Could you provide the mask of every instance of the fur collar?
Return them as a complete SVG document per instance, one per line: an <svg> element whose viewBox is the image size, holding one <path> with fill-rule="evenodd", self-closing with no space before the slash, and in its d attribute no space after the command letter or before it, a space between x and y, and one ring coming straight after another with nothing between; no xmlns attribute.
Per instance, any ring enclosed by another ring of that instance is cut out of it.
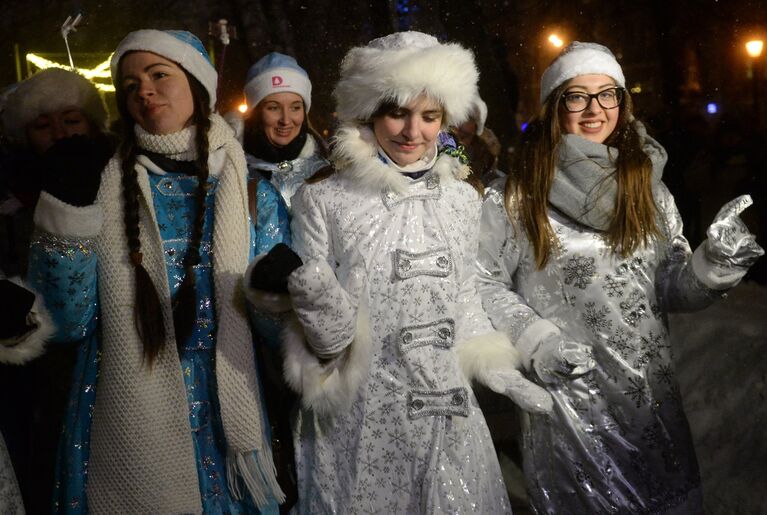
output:
<svg viewBox="0 0 767 515"><path fill-rule="evenodd" d="M384 163L377 155L377 146L374 134L369 128L354 124L348 124L340 127L334 138L333 150L330 158L340 175L352 183L354 187L374 193L385 191L392 191L396 193L405 193L413 182L395 168ZM470 169L456 158L442 152L443 147L439 146L437 159L431 170L441 181L462 180L469 175Z"/></svg>

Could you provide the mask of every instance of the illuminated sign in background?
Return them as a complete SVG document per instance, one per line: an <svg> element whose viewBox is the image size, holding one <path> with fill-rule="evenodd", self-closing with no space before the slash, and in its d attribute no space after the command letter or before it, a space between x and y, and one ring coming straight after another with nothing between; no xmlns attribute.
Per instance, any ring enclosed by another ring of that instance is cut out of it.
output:
<svg viewBox="0 0 767 515"><path fill-rule="evenodd" d="M108 58L93 68L85 68L75 67L75 71L89 80L100 90L104 92L114 92L115 89L111 81L110 63L111 55ZM26 58L27 62L42 70L43 69L54 67L70 70L72 69L69 65L56 62L33 53L27 53Z"/></svg>

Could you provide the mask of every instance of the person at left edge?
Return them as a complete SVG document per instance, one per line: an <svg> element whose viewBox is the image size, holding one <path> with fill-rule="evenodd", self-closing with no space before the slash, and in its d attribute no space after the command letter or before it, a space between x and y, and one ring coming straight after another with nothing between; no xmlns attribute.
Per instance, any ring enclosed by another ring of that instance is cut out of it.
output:
<svg viewBox="0 0 767 515"><path fill-rule="evenodd" d="M124 131L119 151L95 180L100 181L97 195L84 205L74 205L43 190L35 215L37 233L31 248L31 282L42 293L58 327L56 339L84 338L58 465L58 489L53 507L55 512L232 513L275 513L283 495L276 482L261 401L251 333L240 288L241 278L251 257L288 238L286 209L277 210L270 229L256 232L249 222L245 159L228 125L214 113L217 75L199 39L185 31L140 30L126 35L112 56L111 69Z"/></svg>

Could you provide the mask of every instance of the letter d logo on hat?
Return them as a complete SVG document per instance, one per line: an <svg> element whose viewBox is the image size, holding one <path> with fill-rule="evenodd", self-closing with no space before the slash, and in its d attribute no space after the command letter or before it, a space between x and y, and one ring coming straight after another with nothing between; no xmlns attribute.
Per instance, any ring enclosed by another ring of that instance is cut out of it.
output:
<svg viewBox="0 0 767 515"><path fill-rule="evenodd" d="M277 87L283 84L283 78L280 76L276 75L271 77L272 85L273 87Z"/></svg>

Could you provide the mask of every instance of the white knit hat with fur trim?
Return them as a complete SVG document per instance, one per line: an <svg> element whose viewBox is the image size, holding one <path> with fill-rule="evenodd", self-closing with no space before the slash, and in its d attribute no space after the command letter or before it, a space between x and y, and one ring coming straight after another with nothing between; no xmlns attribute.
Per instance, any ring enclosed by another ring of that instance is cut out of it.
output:
<svg viewBox="0 0 767 515"><path fill-rule="evenodd" d="M188 31L172 30L163 31L152 29L145 29L129 33L118 45L112 57L110 65L113 83L118 87L119 65L120 61L126 53L134 51L148 51L175 62L199 81L209 94L209 103L212 111L215 107L218 76L202 43L197 37Z"/></svg>
<svg viewBox="0 0 767 515"><path fill-rule="evenodd" d="M339 122L367 123L381 103L391 101L399 105L406 105L423 93L440 103L445 111L444 124L457 126L468 118L473 108L473 99L477 93L478 73L472 52L455 43L441 44L434 36L412 31L395 33L372 41L366 46L352 48L342 61L339 81L334 91Z"/></svg>
<svg viewBox="0 0 767 515"><path fill-rule="evenodd" d="M6 98L2 115L3 128L10 141L18 145L27 145L26 129L28 125L40 115L74 107L80 109L94 126L102 131L106 130L107 120L107 111L103 100L95 86L84 77L75 72L59 68L49 68L39 72L20 83Z"/></svg>
<svg viewBox="0 0 767 515"><path fill-rule="evenodd" d="M543 104L552 91L568 80L581 75L592 74L605 74L615 80L618 86L625 88L625 80L622 69L612 52L606 47L600 44L589 42L582 42L574 41L566 47L544 72L541 82L540 102Z"/></svg>
<svg viewBox="0 0 767 515"><path fill-rule="evenodd" d="M244 90L248 110L252 109L262 100L269 95L274 93L289 92L297 94L303 99L306 112L310 111L312 85L306 72L293 57L276 52L271 52L262 58L250 68L247 74Z"/></svg>

